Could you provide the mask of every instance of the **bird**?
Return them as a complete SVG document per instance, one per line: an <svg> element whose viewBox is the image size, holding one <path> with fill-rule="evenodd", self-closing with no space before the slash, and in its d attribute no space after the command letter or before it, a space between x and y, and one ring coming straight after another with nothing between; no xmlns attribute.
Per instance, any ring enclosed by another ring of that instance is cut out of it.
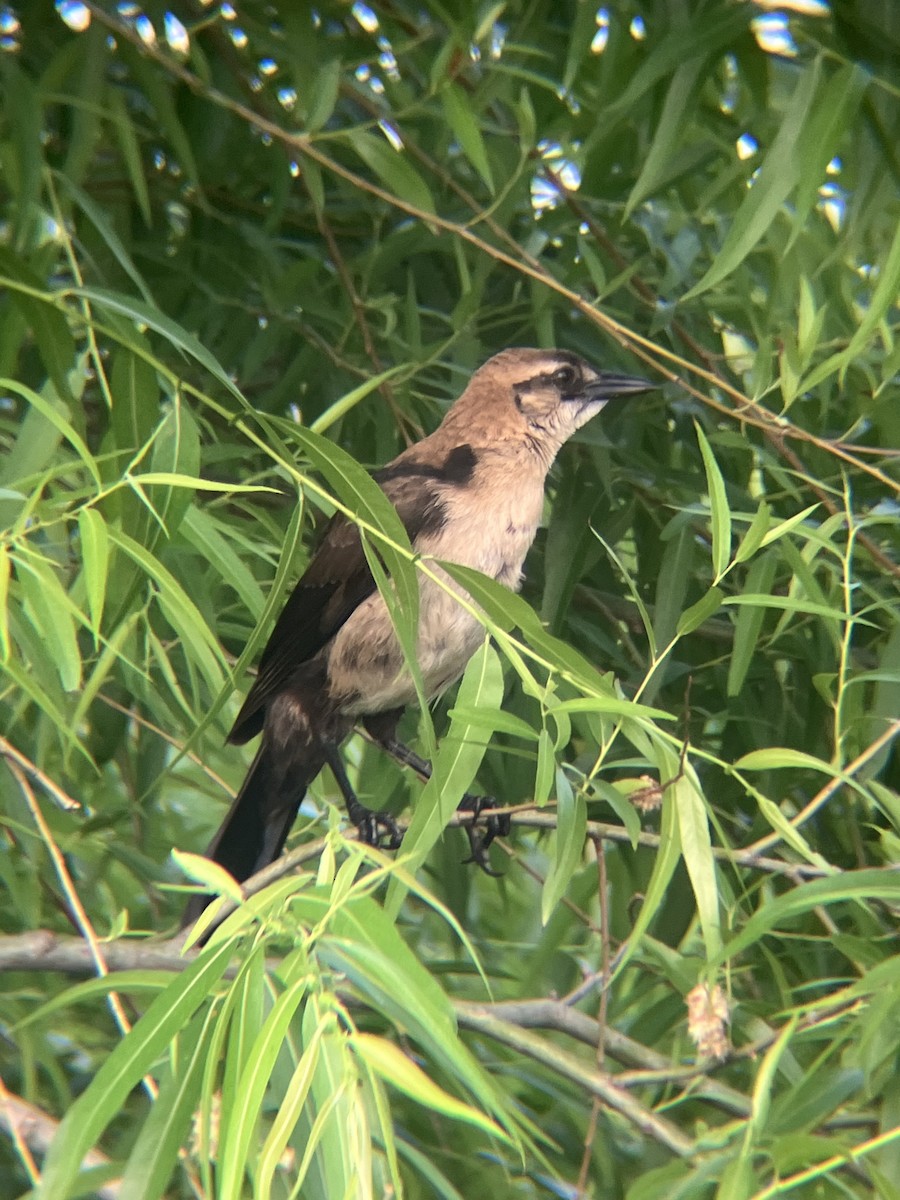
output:
<svg viewBox="0 0 900 1200"><path fill-rule="evenodd" d="M327 763L344 797L348 817L367 843L396 849L401 837L393 816L368 810L356 797L339 755L340 745L358 723L384 749L427 779L431 765L398 740L396 730L402 713L418 696L391 618L368 563L358 525L339 512L332 517L311 560L280 613L261 656L256 675L226 741L239 746L261 735L261 742L242 785L205 854L241 883L279 857L308 787ZM580 355L563 350L506 348L476 370L435 431L407 448L373 476L397 511L416 554L477 569L512 590L520 589L525 559L541 520L545 479L562 445L613 398L645 392L655 386L644 379L594 368ZM419 575L419 611L415 653L425 697L432 701L459 679L485 634L472 606L459 603L460 589L435 567L436 578ZM472 831L485 797L465 796L460 807L471 810L470 840L473 858L489 871L485 850L497 832L507 832L509 824L494 818L481 838ZM195 894L185 914L185 925L197 917L210 898Z"/></svg>

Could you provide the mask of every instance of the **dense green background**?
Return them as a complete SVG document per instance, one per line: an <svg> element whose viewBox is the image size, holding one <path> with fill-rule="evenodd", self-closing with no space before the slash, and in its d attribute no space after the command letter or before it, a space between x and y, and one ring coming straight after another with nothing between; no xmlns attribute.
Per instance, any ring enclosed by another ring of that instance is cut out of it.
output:
<svg viewBox="0 0 900 1200"><path fill-rule="evenodd" d="M22 1197L44 1169L44 1200L99 1189L123 1197L722 1197L900 1197L898 770L890 755L900 702L896 551L900 253L900 14L893 0L796 4L789 19L725 0L434 2L196 5L53 5L35 0L0 10L0 742L2 1061L0 1196ZM427 791L357 737L346 748L349 768L367 802L415 815L401 856L376 856L345 840L329 775L317 780L293 841L295 865L197 957L172 945L185 877L169 850L201 851L251 753L222 743L272 619L335 502L352 512L407 588L417 571L363 474L435 424L478 363L510 344L570 347L599 365L658 378L660 391L607 411L562 452L521 602L473 584L493 635L455 694L406 731L424 750L439 742L436 782ZM462 866L464 835L442 825L474 777L478 787L518 810L511 837L493 851L499 881ZM710 990L706 1042L685 1001L697 985ZM7 1136L26 1105L32 1125Z"/></svg>

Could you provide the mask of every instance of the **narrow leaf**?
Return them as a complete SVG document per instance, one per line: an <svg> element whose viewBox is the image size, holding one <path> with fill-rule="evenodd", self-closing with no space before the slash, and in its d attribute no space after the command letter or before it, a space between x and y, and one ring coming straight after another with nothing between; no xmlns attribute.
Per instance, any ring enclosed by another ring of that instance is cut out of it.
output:
<svg viewBox="0 0 900 1200"><path fill-rule="evenodd" d="M426 1109L436 1111L454 1119L476 1125L493 1136L502 1138L506 1136L499 1126L476 1109L457 1100L432 1081L418 1065L395 1045L384 1038L372 1034L356 1033L349 1044L355 1053L386 1082L401 1091Z"/></svg>
<svg viewBox="0 0 900 1200"><path fill-rule="evenodd" d="M574 874L583 859L587 819L586 805L583 792L574 793L571 785L562 768L556 767L557 828L555 838L555 854L542 891L541 904L541 921L545 926L568 888Z"/></svg>
<svg viewBox="0 0 900 1200"><path fill-rule="evenodd" d="M800 73L793 95L780 124L779 130L756 178L732 221L719 253L702 279L685 294L683 300L695 297L722 281L741 263L770 228L779 211L799 179L803 131L819 85L820 63L817 59L811 68Z"/></svg>
<svg viewBox="0 0 900 1200"><path fill-rule="evenodd" d="M384 139L365 132L355 131L349 135L350 143L356 152L391 192L414 208L425 214L435 215L436 211L433 198L421 175L412 167L401 151L394 149Z"/></svg>
<svg viewBox="0 0 900 1200"><path fill-rule="evenodd" d="M90 1084L70 1108L59 1127L45 1159L41 1181L36 1191L36 1200L58 1200L72 1190L85 1155L94 1145L107 1125L118 1116L129 1094L206 998L225 972L232 953L231 944L225 943L205 953L172 982L153 1002L131 1031L102 1063Z"/></svg>
<svg viewBox="0 0 900 1200"><path fill-rule="evenodd" d="M480 129L472 111L471 102L463 96L461 89L455 84L449 84L441 93L445 116L449 126L469 161L481 177L490 191L494 193L494 185L489 161Z"/></svg>
<svg viewBox="0 0 900 1200"><path fill-rule="evenodd" d="M683 775L672 787L680 834L681 849L691 882L708 959L714 957L721 948L721 934L716 867L713 855L706 808L694 782L689 775Z"/></svg>
<svg viewBox="0 0 900 1200"><path fill-rule="evenodd" d="M100 513L94 508L82 508L78 516L81 552L88 602L94 633L99 633L101 625L107 586L107 577L109 562L109 538L106 524Z"/></svg>
<svg viewBox="0 0 900 1200"><path fill-rule="evenodd" d="M762 546L770 524L770 509L765 500L761 500L755 515L739 545L735 555L735 562L740 563L750 559Z"/></svg>
<svg viewBox="0 0 900 1200"><path fill-rule="evenodd" d="M711 515L713 568L716 582L721 578L730 560L731 540L731 514L728 504L724 480L717 462L708 441L699 424L695 421L695 428L705 468Z"/></svg>
<svg viewBox="0 0 900 1200"><path fill-rule="evenodd" d="M713 586L702 598L682 613L677 623L676 631L679 636L685 636L698 628L716 612L722 606L724 599L721 589Z"/></svg>

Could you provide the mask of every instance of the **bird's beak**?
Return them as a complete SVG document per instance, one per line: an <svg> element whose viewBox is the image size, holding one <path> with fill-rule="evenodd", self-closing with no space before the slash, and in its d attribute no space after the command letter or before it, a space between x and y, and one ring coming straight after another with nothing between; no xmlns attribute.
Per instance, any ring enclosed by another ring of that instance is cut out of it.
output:
<svg viewBox="0 0 900 1200"><path fill-rule="evenodd" d="M580 393L580 397L594 401L604 401L623 396L641 393L653 390L659 386L647 380L622 374L607 372L600 372L597 378L585 384Z"/></svg>

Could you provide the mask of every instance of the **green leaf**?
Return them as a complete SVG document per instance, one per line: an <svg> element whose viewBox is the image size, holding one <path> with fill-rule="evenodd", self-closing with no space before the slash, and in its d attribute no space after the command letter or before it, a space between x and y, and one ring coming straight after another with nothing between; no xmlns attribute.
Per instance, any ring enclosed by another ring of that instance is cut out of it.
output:
<svg viewBox="0 0 900 1200"><path fill-rule="evenodd" d="M105 211L72 179L63 173L54 172L54 178L68 193L94 226L112 255L140 293L145 303L154 305L153 297L144 279L135 266L131 257ZM122 119L131 131L118 89L110 88L106 94L113 97L118 119ZM146 186L141 169L140 177L143 194L142 200L147 201ZM149 225L149 201L144 208L145 219Z"/></svg>
<svg viewBox="0 0 900 1200"><path fill-rule="evenodd" d="M670 882L681 857L680 837L676 807L670 795L671 788L664 793L660 831L660 848L654 859L649 881L644 891L643 902L632 926L629 938L617 959L613 979L619 977L627 963L640 947L641 939L664 905ZM660 751L658 769L663 782L674 778L677 768L676 757L667 751Z"/></svg>
<svg viewBox="0 0 900 1200"><path fill-rule="evenodd" d="M855 118L864 95L871 81L871 75L859 62L842 64L825 83L812 109L805 133L798 147L799 180L793 204L793 228L785 254L791 250L802 233L812 209L819 199L819 189L830 161L839 153L848 129ZM805 351L803 332L801 327L801 348Z"/></svg>
<svg viewBox="0 0 900 1200"><path fill-rule="evenodd" d="M106 524L99 512L93 508L82 508L78 515L78 520L82 561L92 627L96 635L100 631L105 600L109 565L109 539Z"/></svg>
<svg viewBox="0 0 900 1200"><path fill-rule="evenodd" d="M210 630L197 607L174 576L159 560L126 534L110 526L110 539L133 560L158 587L157 599L165 615L182 639L191 658L207 680L211 692L218 695L224 683L224 656L214 633Z"/></svg>
<svg viewBox="0 0 900 1200"><path fill-rule="evenodd" d="M300 1118L320 1063L320 1049L323 1035L334 1023L322 1021L318 1026L304 1048L285 1093L283 1101L273 1121L260 1153L256 1174L256 1193L261 1200L268 1200L271 1194L272 1181L289 1141Z"/></svg>
<svg viewBox="0 0 900 1200"><path fill-rule="evenodd" d="M11 480L35 473L43 467L53 454L56 443L48 434L47 426L51 427L69 443L99 488L101 483L96 461L83 439L69 421L69 408L55 395L41 395L12 379L0 379L0 386L22 397L33 411L22 424L14 448L7 458L5 469L0 474L0 479Z"/></svg>
<svg viewBox="0 0 900 1200"><path fill-rule="evenodd" d="M715 1200L750 1200L757 1193L757 1177L753 1167L752 1159L741 1154L730 1161L723 1171L719 1185L715 1193Z"/></svg>
<svg viewBox="0 0 900 1200"><path fill-rule="evenodd" d="M676 634L684 603L693 574L693 562L696 555L695 535L686 521L676 530L676 535L664 543L661 563L658 570L654 595L653 626L657 646L667 647Z"/></svg>
<svg viewBox="0 0 900 1200"><path fill-rule="evenodd" d="M759 174L751 186L733 219L720 249L707 272L682 298L682 302L697 297L729 276L769 230L779 211L799 180L804 133L809 115L816 101L821 67L818 59L810 69L800 73L790 102L781 120L777 135L759 170Z"/></svg>
<svg viewBox="0 0 900 1200"><path fill-rule="evenodd" d="M311 101L308 106L306 126L311 133L323 128L329 120L333 112L339 93L343 64L338 56L321 64L316 71L313 84L310 89Z"/></svg>
<svg viewBox="0 0 900 1200"><path fill-rule="evenodd" d="M517 624L525 640L539 658L589 696L596 698L594 710L627 713L637 716L648 716L654 711L616 696L609 682L587 658L562 639L550 634L542 624L537 614L524 599L477 570L444 560L440 562L440 567L461 584L487 616L486 625L498 640L501 634ZM523 672L508 640L503 639L501 644L507 656L522 676L528 687L528 676ZM567 702L560 706L564 712L572 707ZM660 713L662 719L668 714Z"/></svg>
<svg viewBox="0 0 900 1200"><path fill-rule="evenodd" d="M73 692L81 686L82 664L76 633L73 604L61 584L56 571L39 559L30 558L21 562L20 578L26 609L36 632L45 646L50 661L58 672L61 688L67 692Z"/></svg>
<svg viewBox="0 0 900 1200"><path fill-rule="evenodd" d="M68 712L63 712L60 705L61 695L49 694L47 687L39 682L34 670L26 670L19 666L13 656L2 665L4 674L22 696L33 703L37 711L43 713L49 720L51 726L69 749L75 749L90 763L90 756L85 746L72 727ZM15 629L13 633L15 641Z"/></svg>
<svg viewBox="0 0 900 1200"><path fill-rule="evenodd" d="M711 587L702 598L682 613L677 622L676 630L677 636L685 636L693 632L718 611L722 604L727 602L723 592L717 587Z"/></svg>
<svg viewBox="0 0 900 1200"><path fill-rule="evenodd" d="M403 940L395 923L371 900L367 898L345 906L334 915L333 934L321 942L321 956L332 968L341 971L361 992L365 1000L397 1026L404 1028L452 1079L456 1079L509 1132L509 1115L489 1074L458 1038L455 1020L448 996ZM302 899L314 921L316 909L314 898L308 892Z"/></svg>
<svg viewBox="0 0 900 1200"><path fill-rule="evenodd" d="M212 1013L207 1013L205 1020L194 1021L198 1029L183 1034L179 1040L177 1060L164 1073L160 1089L149 1116L144 1122L127 1161L119 1193L120 1200L156 1200L163 1195L179 1160L179 1155L197 1105L213 1027Z"/></svg>
<svg viewBox="0 0 900 1200"><path fill-rule="evenodd" d="M791 517L786 519L771 527L766 531L759 545L763 548L771 544L808 519L811 514L818 508L819 504L813 504Z"/></svg>
<svg viewBox="0 0 900 1200"><path fill-rule="evenodd" d="M230 1017L228 1021L224 1068L221 1074L219 1141L224 1137L243 1108L244 1098L241 1092L240 1083L254 1052L254 1046L271 1006L272 999L271 990L267 984L264 947L258 943L243 962L228 998L231 1003ZM286 985L290 981L283 977L283 981Z"/></svg>
<svg viewBox="0 0 900 1200"><path fill-rule="evenodd" d="M556 756L554 742L547 728L543 727L539 733L537 759L533 792L533 802L540 807L544 806L548 800L557 770Z"/></svg>
<svg viewBox="0 0 900 1200"><path fill-rule="evenodd" d="M441 95L446 120L463 151L490 191L495 192L490 163L479 126L473 114L470 100L465 98L460 88L455 84L450 83L442 90Z"/></svg>
<svg viewBox="0 0 900 1200"><path fill-rule="evenodd" d="M130 476L135 482L148 487L155 485L185 489L191 491L202 491L214 493L243 494L267 493L273 495L282 495L278 489L262 485L243 485L230 482L211 480L174 471L148 471L135 473Z"/></svg>
<svg viewBox="0 0 900 1200"><path fill-rule="evenodd" d="M591 789L594 794L608 804L626 829L633 849L637 848L641 827L641 818L635 807L627 798L636 789L645 786L644 782L633 779L618 780L614 786L603 780L596 779L591 782Z"/></svg>
<svg viewBox="0 0 900 1200"><path fill-rule="evenodd" d="M139 142L120 88L109 86L106 91L107 117L111 122L118 139L119 146L134 196L139 206L145 224L148 228L152 223L151 204ZM135 281L143 293L143 288L138 281L139 277ZM150 296L145 293L145 299L150 300Z"/></svg>
<svg viewBox="0 0 900 1200"><path fill-rule="evenodd" d="M9 634L9 624L7 608L12 565L8 548L4 545L0 545L0 659L5 660L9 658L11 646Z"/></svg>
<svg viewBox="0 0 900 1200"><path fill-rule="evenodd" d="M503 1130L493 1121L487 1118L476 1109L457 1100L433 1082L415 1062L395 1045L384 1038L372 1034L356 1033L350 1043L352 1051L385 1081L404 1093L427 1110L441 1113L453 1119L476 1125L493 1136L504 1138Z"/></svg>
<svg viewBox="0 0 900 1200"><path fill-rule="evenodd" d="M743 756L734 764L737 769L746 770L768 770L780 768L813 769L840 778L840 772L821 760L803 751L782 747L768 747L768 748L751 752Z"/></svg>
<svg viewBox="0 0 900 1200"><path fill-rule="evenodd" d="M232 527L224 521L220 524L205 510L193 505L187 511L181 524L180 533L220 576L223 582L233 589L256 622L260 619L265 603L261 587L243 560L226 538Z"/></svg>
<svg viewBox="0 0 900 1200"><path fill-rule="evenodd" d="M107 997L111 991L119 991L124 994L162 991L172 981L170 972L142 969L118 971L89 979L66 988L17 1021L14 1029L18 1031L40 1022L72 1005L90 1002L91 1010L95 1012L97 999Z"/></svg>
<svg viewBox="0 0 900 1200"><path fill-rule="evenodd" d="M388 190L414 208L425 214L436 215L434 201L425 182L404 156L404 152L396 150L382 138L356 129L348 135L351 146L364 162L379 178Z"/></svg>
<svg viewBox="0 0 900 1200"><path fill-rule="evenodd" d="M757 1143L767 1124L773 1089L779 1064L796 1032L798 1019L795 1013L787 1022L776 1040L766 1053L758 1069L752 1095L752 1109L745 1133L745 1147L748 1151Z"/></svg>
<svg viewBox="0 0 900 1200"><path fill-rule="evenodd" d="M296 1013L309 992L309 979L301 978L279 995L256 1038L235 1093L234 1102L226 1116L219 1151L219 1194L223 1200L237 1200L245 1194L244 1182L250 1159L251 1142L274 1067Z"/></svg>
<svg viewBox="0 0 900 1200"><path fill-rule="evenodd" d="M843 364L852 362L861 353L879 324L883 320L890 308L896 305L896 299L900 289L900 226L895 231L886 259L878 273L878 281L866 311L843 355ZM812 386L807 382L806 387Z"/></svg>
<svg viewBox="0 0 900 1200"><path fill-rule="evenodd" d="M681 850L691 882L707 955L711 960L719 951L722 945L716 865L713 855L706 807L696 784L689 774L685 774L671 786L678 821Z"/></svg>
<svg viewBox="0 0 900 1200"><path fill-rule="evenodd" d="M183 123L173 97L174 83L167 74L154 69L154 65L144 57L140 50L125 39L118 39L116 53L122 57L154 112L159 133L167 139L177 159L179 169L185 173L193 185L199 189L202 185L200 175L191 140Z"/></svg>
<svg viewBox="0 0 900 1200"><path fill-rule="evenodd" d="M783 610L786 613L793 613L824 617L834 621L843 622L849 621L862 626L871 626L871 622L854 614L850 614L829 606L796 599L789 596L753 594L736 596L727 596L719 602L723 605L736 607L745 606L756 606Z"/></svg>
<svg viewBox="0 0 900 1200"><path fill-rule="evenodd" d="M300 426L283 426L289 437L298 442L313 465L322 474L354 518L367 524L376 535L373 541L397 590L397 601L405 622L407 642L414 642L418 610L418 582L412 560L414 556L406 530L395 509L379 486L352 456L334 443Z"/></svg>
<svg viewBox="0 0 900 1200"><path fill-rule="evenodd" d="M350 412L364 399L379 387L382 383L396 375L402 368L398 366L383 371L373 376L349 392L331 405L312 422L309 428L314 434L322 434L336 422Z"/></svg>
<svg viewBox="0 0 900 1200"><path fill-rule="evenodd" d="M93 1147L105 1128L118 1114L128 1095L189 1020L224 974L231 956L231 946L227 943L210 949L173 981L152 1003L130 1032L112 1051L100 1066L90 1084L66 1113L46 1156L41 1179L35 1194L36 1200L61 1200L72 1190L85 1154Z"/></svg>
<svg viewBox="0 0 900 1200"><path fill-rule="evenodd" d="M864 901L875 895L884 903L896 903L900 898L900 873L890 870L862 869L839 874L798 885L786 894L768 899L747 921L741 931L725 945L719 957L720 961L730 960L740 954L783 923L802 915L817 907L856 901Z"/></svg>
<svg viewBox="0 0 900 1200"><path fill-rule="evenodd" d="M82 687L81 692L71 717L71 722L74 728L78 729L98 695L102 686L116 671L124 666L128 669L134 668L125 650L129 648L136 628L142 620L142 613L132 611L112 632L106 639L102 649L91 670L89 677Z"/></svg>
<svg viewBox="0 0 900 1200"><path fill-rule="evenodd" d="M74 403L76 398L70 385L69 375L77 362L75 343L58 299L47 291L41 278L20 258L4 247L0 246L0 287L9 288L11 304L21 311L30 332L38 347L46 370L60 400L68 404Z"/></svg>
<svg viewBox="0 0 900 1200"><path fill-rule="evenodd" d="M158 309L149 304L123 294L93 287L72 288L72 294L82 297L101 308L126 317L139 328L146 325L157 332L173 346L191 357L213 376L221 385L245 406L246 402L239 389L211 352L193 335Z"/></svg>
<svg viewBox="0 0 900 1200"><path fill-rule="evenodd" d="M447 735L442 739L432 763L432 774L415 806L410 824L404 836L403 851L413 870L420 864L437 841L463 796L474 780L487 748L487 739L463 717L454 717ZM503 675L499 656L486 638L468 663L458 690L458 699L464 713L468 710L491 715L499 708L503 694ZM385 906L387 912L396 913L405 891L398 880L392 878Z"/></svg>
<svg viewBox="0 0 900 1200"><path fill-rule="evenodd" d="M198 883L216 895L223 895L238 904L242 901L243 895L240 886L226 869L211 859L189 852L172 849L171 856L176 865L191 882Z"/></svg>
<svg viewBox="0 0 900 1200"><path fill-rule="evenodd" d="M741 563L751 558L763 544L764 539L769 528L771 514L769 506L765 501L761 500L755 515L739 545L735 555L735 563Z"/></svg>
<svg viewBox="0 0 900 1200"><path fill-rule="evenodd" d="M729 563L731 548L731 516L723 477L709 444L699 424L695 420L694 424L705 468L710 506L712 534L712 555L715 580L721 579Z"/></svg>
<svg viewBox="0 0 900 1200"><path fill-rule="evenodd" d="M693 115L698 84L705 67L704 59L693 57L677 67L672 75L666 96L661 106L661 115L649 148L643 159L640 174L627 200L624 216L628 217L645 198L654 192L668 173L669 164L681 140L685 128Z"/></svg>
<svg viewBox="0 0 900 1200"><path fill-rule="evenodd" d="M471 728L489 734L498 732L529 741L536 741L539 735L532 726L523 719L501 709L489 709L464 706L457 702L449 711L450 720L457 719Z"/></svg>
<svg viewBox="0 0 900 1200"><path fill-rule="evenodd" d="M537 124L535 112L528 89L523 86L519 93L518 102L515 109L518 132L518 139L522 154L530 152L535 145Z"/></svg>
<svg viewBox="0 0 900 1200"><path fill-rule="evenodd" d="M831 356L812 370L798 386L798 391L812 391L836 371L844 372L866 349L876 330L895 301L900 288L900 224L896 228L884 263L879 265L876 285L862 318L858 322L847 346Z"/></svg>
<svg viewBox="0 0 900 1200"><path fill-rule="evenodd" d="M683 64L694 59L704 60L711 55L721 52L723 48L745 33L755 10L749 5L738 3L722 8L695 11L693 20L680 19L658 36L649 56L638 66L611 104L607 105L604 113L605 123L593 136L599 140L609 137L618 121L628 116L636 109L638 102L662 79L668 76Z"/></svg>
<svg viewBox="0 0 900 1200"><path fill-rule="evenodd" d="M583 792L574 792L562 768L557 767L555 772L556 782L556 804L557 826L555 837L555 853L542 890L541 909L541 921L545 926L571 883L572 877L582 861L586 834L587 817L585 800Z"/></svg>
<svg viewBox="0 0 900 1200"><path fill-rule="evenodd" d="M742 689L752 662L760 649L759 641L766 610L761 606L746 605L739 609L734 631L734 638L726 688L729 698L738 695ZM777 567L777 558L774 553L763 555L754 562L747 575L746 588L750 594L766 594L771 590Z"/></svg>

